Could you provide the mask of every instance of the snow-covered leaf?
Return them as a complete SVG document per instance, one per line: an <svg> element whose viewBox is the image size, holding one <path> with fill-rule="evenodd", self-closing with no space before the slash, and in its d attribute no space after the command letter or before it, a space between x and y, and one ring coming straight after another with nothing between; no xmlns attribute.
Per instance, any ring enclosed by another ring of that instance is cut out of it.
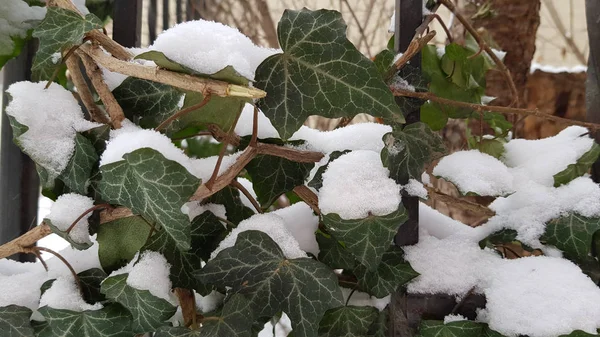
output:
<svg viewBox="0 0 600 337"><path fill-rule="evenodd" d="M586 258L592 250L593 240L594 235L600 228L600 218L588 218L574 213L550 221L546 226L546 230L542 238L549 244L553 245L564 252L569 258L578 260Z"/></svg>
<svg viewBox="0 0 600 337"><path fill-rule="evenodd" d="M384 254L389 247L398 229L408 218L407 212L403 206L401 204L397 210L385 216L377 216L371 215L363 219L354 219L346 220L334 213L327 214L323 216L323 222L328 231L338 240L344 243L347 249L353 254L356 259L370 271L375 271L380 263Z"/></svg>
<svg viewBox="0 0 600 337"><path fill-rule="evenodd" d="M235 246L222 251L203 268L197 275L202 282L233 287L234 291L244 295L251 303L253 311L260 317L271 317L282 311L286 312L292 321L292 325L296 337L316 337L319 322L323 315L328 309L342 305L342 294L337 282L337 278L329 268L321 263L308 258L286 259L280 248L267 234L251 230L240 233Z"/></svg>
<svg viewBox="0 0 600 337"><path fill-rule="evenodd" d="M92 171L99 158L90 140L78 133L75 138L75 148L72 156L63 172L57 177L62 180L69 191L83 195L86 195Z"/></svg>
<svg viewBox="0 0 600 337"><path fill-rule="evenodd" d="M426 320L421 322L419 329L419 337L478 337L482 336L485 326L484 324L472 321L457 321L445 324L441 321Z"/></svg>
<svg viewBox="0 0 600 337"><path fill-rule="evenodd" d="M52 332L49 336L56 337L130 337L134 334L131 330L131 317L130 313L118 304L111 304L99 310L79 312L61 309L55 309L48 307L43 307L39 309L40 313L45 317Z"/></svg>
<svg viewBox="0 0 600 337"><path fill-rule="evenodd" d="M433 132L425 123L418 122L406 126L403 130L386 134L383 138L386 145L382 150L381 155L383 164L390 170L390 176L399 184L406 184L410 178L420 181L425 164L429 163L436 155L444 153L445 149L442 141L439 135Z"/></svg>
<svg viewBox="0 0 600 337"><path fill-rule="evenodd" d="M320 323L319 330L319 337L361 337L366 336L370 326L378 318L378 310L373 307L363 306L365 307L353 306L344 306L337 308L331 309L326 312Z"/></svg>
<svg viewBox="0 0 600 337"><path fill-rule="evenodd" d="M328 163L318 168L313 178L307 185L318 190L322 187L322 177L323 173L327 170L329 163L333 161L341 156L346 153L350 152L350 150L346 150L344 151L335 151L329 154L329 158Z"/></svg>
<svg viewBox="0 0 600 337"><path fill-rule="evenodd" d="M157 251L164 255L167 260L171 265L170 274L170 278L174 287L178 287L196 290L199 293L204 295L212 290L192 275L194 271L201 269L202 259L208 260L210 254L217 246L226 233L226 229L216 217L210 211L206 211L193 219L191 226L191 250L183 252L177 248L176 242L164 231L160 231L152 236L142 249L142 251L146 250Z"/></svg>
<svg viewBox="0 0 600 337"><path fill-rule="evenodd" d="M28 308L15 305L8 305L10 306L0 307L0 335L10 337L34 337L34 330L30 323L30 318L32 311Z"/></svg>
<svg viewBox="0 0 600 337"><path fill-rule="evenodd" d="M375 65L357 50L346 37L346 26L339 12L328 10L313 11L306 9L296 11L286 10L278 25L278 37L283 53L273 55L261 63L256 72L256 86L269 94L258 102L260 108L271 121L283 139L287 139L300 128L309 115L319 115L330 118L339 117L352 117L359 113L366 113L385 118L390 121L403 123L404 119L389 90L381 78Z"/></svg>
<svg viewBox="0 0 600 337"><path fill-rule="evenodd" d="M102 293L108 298L122 305L130 311L133 318L131 329L136 333L140 333L151 332L166 324L165 322L175 314L176 308L167 301L153 295L147 290L141 290L131 287L126 281L129 274L120 274L108 278L102 283L101 288Z"/></svg>
<svg viewBox="0 0 600 337"><path fill-rule="evenodd" d="M566 184L575 179L587 173L591 167L596 161L600 155L600 145L594 142L590 150L585 153L578 159L576 163L568 165L566 169L554 175L554 186L557 187L561 185Z"/></svg>
<svg viewBox="0 0 600 337"><path fill-rule="evenodd" d="M262 207L269 207L280 195L292 190L296 187L303 184L314 164L310 163L298 163L279 157L264 155L259 155L249 163L246 167L248 174L252 177L253 187L257 195L258 200Z"/></svg>
<svg viewBox="0 0 600 337"><path fill-rule="evenodd" d="M102 179L99 183L98 189L103 198L112 203L122 205L159 223L175 242L180 249L185 250L190 247L190 222L187 216L181 212L181 207L188 201L199 185L199 180L178 163L167 159L158 151L148 148L143 148L122 156L125 160L101 166Z"/></svg>
<svg viewBox="0 0 600 337"><path fill-rule="evenodd" d="M210 314L206 314L203 320L202 337L228 337L232 336L247 337L251 337L251 328L254 320L249 301L242 294L233 294L225 303L222 309L214 315Z"/></svg>
<svg viewBox="0 0 600 337"><path fill-rule="evenodd" d="M380 298L384 297L397 290L399 286L404 285L414 278L419 275L404 259L404 254L401 248L392 245L389 250L384 253L381 262L375 271L369 272L365 266L359 265L354 269L354 273L357 277L360 289L363 291Z"/></svg>
<svg viewBox="0 0 600 337"><path fill-rule="evenodd" d="M39 48L33 61L32 70L32 78L37 81L50 79L57 66L57 62L53 62L54 53L60 53L68 49L81 43L85 34L94 29L101 29L103 26L102 22L93 14L89 14L83 17L76 13L66 9L55 7L49 7L45 18L34 31L33 36L39 39Z"/></svg>
<svg viewBox="0 0 600 337"><path fill-rule="evenodd" d="M236 224L238 224L242 221L250 217L255 214L253 210L245 206L241 200L239 191L231 186L228 186L214 194L206 200L206 203L222 204L225 207L228 220Z"/></svg>
<svg viewBox="0 0 600 337"><path fill-rule="evenodd" d="M346 249L332 236L319 231L316 235L316 237L319 247L318 260L326 264L333 269L342 269L351 270L355 267L356 263L354 256Z"/></svg>
<svg viewBox="0 0 600 337"><path fill-rule="evenodd" d="M98 256L103 269L109 273L127 264L144 244L148 238L150 231L150 225L140 216L130 216L99 225L97 236L98 248Z"/></svg>

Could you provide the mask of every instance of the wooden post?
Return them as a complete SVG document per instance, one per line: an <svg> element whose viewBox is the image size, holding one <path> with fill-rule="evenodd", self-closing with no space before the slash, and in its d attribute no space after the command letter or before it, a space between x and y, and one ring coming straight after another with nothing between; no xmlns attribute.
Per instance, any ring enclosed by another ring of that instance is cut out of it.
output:
<svg viewBox="0 0 600 337"><path fill-rule="evenodd" d="M141 33L142 11L143 0L120 0L114 2L113 17L113 39L117 42L126 47L140 47L141 43Z"/></svg>

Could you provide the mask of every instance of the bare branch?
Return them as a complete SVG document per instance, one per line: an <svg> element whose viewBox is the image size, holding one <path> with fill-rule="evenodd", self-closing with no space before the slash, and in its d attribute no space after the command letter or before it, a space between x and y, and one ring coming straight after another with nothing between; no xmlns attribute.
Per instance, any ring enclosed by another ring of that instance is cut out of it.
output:
<svg viewBox="0 0 600 337"><path fill-rule="evenodd" d="M321 212L319 208L318 207L318 196L311 190L306 186L304 185L298 185L300 186L296 186L293 190L303 201L311 207L316 214L321 214Z"/></svg>
<svg viewBox="0 0 600 337"><path fill-rule="evenodd" d="M105 124L110 124L110 120L101 109L99 109L95 102L91 91L87 84L79 66L78 57L66 59L66 65L70 73L72 82L76 88L81 100L88 111L92 120L98 122Z"/></svg>

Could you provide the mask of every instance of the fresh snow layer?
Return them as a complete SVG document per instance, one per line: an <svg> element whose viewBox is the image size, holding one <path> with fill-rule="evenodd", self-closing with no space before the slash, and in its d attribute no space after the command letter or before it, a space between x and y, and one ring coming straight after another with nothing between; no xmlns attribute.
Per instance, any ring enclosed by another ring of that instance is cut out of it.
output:
<svg viewBox="0 0 600 337"><path fill-rule="evenodd" d="M38 164L46 168L49 174L49 180L56 178L66 167L74 151L76 133L85 131L100 125L86 120L78 103L71 93L59 85L51 85L48 89L44 89L46 82L35 83L24 81L13 84L6 90L12 98L6 109L7 114L15 118L17 122L28 127L28 130L17 138L24 151Z"/></svg>
<svg viewBox="0 0 600 337"><path fill-rule="evenodd" d="M474 150L468 151L458 151L442 158L433 171L433 175L443 178L451 182L464 194L470 192L482 196L500 196L508 194L514 191L513 184L513 177L506 166L499 160L487 154Z"/></svg>
<svg viewBox="0 0 600 337"><path fill-rule="evenodd" d="M427 236L433 236L439 239L443 239L449 236L461 233L473 232L473 228L470 227L441 213L425 204L421 202L419 204L419 227L420 235Z"/></svg>
<svg viewBox="0 0 600 337"><path fill-rule="evenodd" d="M189 202L185 204L182 208L182 213L187 214L190 220L194 220L193 219L207 211L211 212L211 213L220 218L227 219L225 206L220 204L216 204L210 203L206 204L202 204L198 201L192 201L194 202Z"/></svg>
<svg viewBox="0 0 600 337"><path fill-rule="evenodd" d="M6 52L0 55L7 55L12 54L15 45L11 37L20 38L25 38L28 30L34 28L36 21L42 20L45 16L46 12L46 7L30 6L24 1L19 0L2 0L2 9L0 12L0 52Z"/></svg>
<svg viewBox="0 0 600 337"><path fill-rule="evenodd" d="M252 135L253 130L254 116L254 106L250 104L246 103L241 113L238 121L236 125L234 130L236 134L242 137ZM260 139L275 138L279 139L280 137L278 132L272 124L270 120L264 114L260 109L258 112L257 137Z"/></svg>
<svg viewBox="0 0 600 337"><path fill-rule="evenodd" d="M54 281L49 289L45 291L40 300L40 307L47 306L56 309L62 309L80 312L90 310L98 310L103 308L102 304L98 303L91 305L85 302L72 276L70 277L60 277Z"/></svg>
<svg viewBox="0 0 600 337"><path fill-rule="evenodd" d="M327 169L323 174L323 184L318 193L319 199L319 206L323 214L336 213L343 219L362 219L371 214L379 216L386 215L397 210L401 200L400 193L400 187L393 179L389 178L389 170L383 166L378 152L363 150L358 150L343 155L329 164Z"/></svg>
<svg viewBox="0 0 600 337"><path fill-rule="evenodd" d="M263 330L259 331L258 337L279 337L288 336L292 330L291 321L285 312L282 312L281 317L274 327L272 321L265 323Z"/></svg>
<svg viewBox="0 0 600 337"><path fill-rule="evenodd" d="M263 60L279 51L276 50L258 47L246 36L234 28L212 21L198 20L181 23L161 33L149 49L161 51L170 59L200 73L207 74L212 74L217 72L229 65L233 66L241 75L253 81L255 70Z"/></svg>
<svg viewBox="0 0 600 337"><path fill-rule="evenodd" d="M409 195L418 197L422 199L427 199L428 195L428 193L422 183L415 179L409 179L409 181L406 185L402 185L402 189Z"/></svg>
<svg viewBox="0 0 600 337"><path fill-rule="evenodd" d="M467 318L459 314L451 314L444 317L444 324L446 324L458 321L463 321L468 320Z"/></svg>
<svg viewBox="0 0 600 337"><path fill-rule="evenodd" d="M163 255L157 252L151 251L144 251L137 262L133 266L129 272L126 282L131 287L141 290L148 290L152 295L170 302L171 304L178 305L171 291L172 284L169 278L169 271L171 266Z"/></svg>
<svg viewBox="0 0 600 337"><path fill-rule="evenodd" d="M219 292L213 290L212 292L205 296L200 295L194 291L195 297L195 301L197 309L202 313L207 313L212 311L218 308L223 302L225 295Z"/></svg>
<svg viewBox="0 0 600 337"><path fill-rule="evenodd" d="M161 153L166 159L174 161L180 164L191 174L204 181L208 180L213 172L218 156L196 159L188 157L182 150L173 144L171 140L165 135L153 130L142 129L129 121L125 120L121 129L111 131L111 136L106 148L102 155L100 162L100 166L106 165L123 160L123 156L126 154L142 148L151 148ZM220 174L227 170L230 166L234 164L241 152L235 154L224 156L219 171Z"/></svg>
<svg viewBox="0 0 600 337"><path fill-rule="evenodd" d="M573 73L581 73L587 71L587 66L583 65L579 65L572 67L560 67L549 65L545 65L538 63L533 62L530 68L530 72L533 73L538 70L549 73L560 73L564 72Z"/></svg>
<svg viewBox="0 0 600 337"><path fill-rule="evenodd" d="M94 201L89 197L73 193L61 195L52 206L50 212L46 217L56 227L62 231L66 231L78 217L89 209L94 206ZM90 212L80 220L79 220L69 233L74 242L81 243L91 243L90 239L88 225L89 227L88 218L93 214Z"/></svg>
<svg viewBox="0 0 600 337"><path fill-rule="evenodd" d="M334 151L355 150L368 150L380 152L384 145L382 139L385 134L391 132L392 128L387 125L375 123L357 123L329 131L321 131L303 126L289 139L294 140L305 140L307 149L325 153L329 153Z"/></svg>
<svg viewBox="0 0 600 337"><path fill-rule="evenodd" d="M319 248L316 239L315 233L318 228L319 218L314 214L312 209L304 202L299 202L287 207L279 209L271 213L279 216L284 219L285 226L291 233L294 238L298 241L300 247L303 251L312 253L313 255L317 256L319 252Z"/></svg>
<svg viewBox="0 0 600 337"><path fill-rule="evenodd" d="M211 255L212 260L224 249L235 246L239 233L250 230L255 230L263 232L269 236L274 242L278 244L286 258L291 259L307 257L306 253L301 249L297 240L286 226L283 217L268 212L267 214L257 214L243 221L235 228L231 232L219 245Z"/></svg>

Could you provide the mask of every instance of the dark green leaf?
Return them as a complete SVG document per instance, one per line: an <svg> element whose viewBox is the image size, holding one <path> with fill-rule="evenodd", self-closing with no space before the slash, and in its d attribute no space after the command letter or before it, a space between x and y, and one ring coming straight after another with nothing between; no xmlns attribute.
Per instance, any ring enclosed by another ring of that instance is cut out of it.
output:
<svg viewBox="0 0 600 337"><path fill-rule="evenodd" d="M194 330L184 327L161 327L154 335L154 337L199 337L204 336L201 330Z"/></svg>
<svg viewBox="0 0 600 337"><path fill-rule="evenodd" d="M581 330L575 330L569 334L565 334L558 336L561 337L583 337L594 336L598 336L598 334L590 334Z"/></svg>
<svg viewBox="0 0 600 337"><path fill-rule="evenodd" d="M245 206L241 200L239 191L231 186L228 186L214 194L205 201L208 203L223 204L225 207L228 220L234 223L234 224L238 224L242 221L250 217L255 214L253 210Z"/></svg>
<svg viewBox="0 0 600 337"><path fill-rule="evenodd" d="M467 138L469 149L476 149L483 153L485 153L495 158L500 159L504 153L505 149L504 146L504 142L499 139L479 139L479 137L471 136ZM472 192L468 192L468 194Z"/></svg>
<svg viewBox="0 0 600 337"><path fill-rule="evenodd" d="M203 321L202 334L203 337L228 337L232 336L241 337L250 337L251 333L252 324L254 320L249 301L243 295L235 294L225 302L221 311L216 316L206 315Z"/></svg>
<svg viewBox="0 0 600 337"><path fill-rule="evenodd" d="M10 37L12 42L12 46L7 45L3 45L3 47L11 47L11 49L0 49L0 69L11 59L16 57L20 54L25 43L28 38L24 38L17 36ZM1 38L8 38L7 36Z"/></svg>
<svg viewBox="0 0 600 337"><path fill-rule="evenodd" d="M486 337L505 337L505 336L496 331L491 329L487 326L485 326L483 336Z"/></svg>
<svg viewBox="0 0 600 337"><path fill-rule="evenodd" d="M29 308L13 305L2 307L0 307L0 336L7 337L34 337L34 330L30 323L30 319L32 312Z"/></svg>
<svg viewBox="0 0 600 337"><path fill-rule="evenodd" d="M506 120L505 116L499 113L489 112L484 112L483 117L484 121L492 128L496 131L497 134L504 134L508 131L512 130L513 125Z"/></svg>
<svg viewBox="0 0 600 337"><path fill-rule="evenodd" d="M400 184L406 184L410 178L420 181L424 166L432 160L438 155L444 153L445 149L442 141L439 135L435 133L424 123L418 122L406 126L403 130L386 134L383 138L385 146L382 150L381 155L383 164L390 170L390 177Z"/></svg>
<svg viewBox="0 0 600 337"><path fill-rule="evenodd" d="M337 308L328 310L321 321L319 327L319 337L362 337L367 335L369 328L378 317L378 310L373 307L344 306Z"/></svg>
<svg viewBox="0 0 600 337"><path fill-rule="evenodd" d="M82 291L82 295L85 301L90 304L94 304L105 300L105 296L100 291L102 281L108 276L102 269L96 268L92 268L77 274L80 282Z"/></svg>
<svg viewBox="0 0 600 337"><path fill-rule="evenodd" d="M111 129L109 125L101 125L103 126L96 127L82 133L84 137L88 139L95 148L97 155L103 153L106 147L106 143L109 139Z"/></svg>
<svg viewBox="0 0 600 337"><path fill-rule="evenodd" d="M130 337L134 334L131 330L131 315L122 306L115 304L110 304L99 310L78 312L61 309L54 309L46 306L39 309L40 313L44 316L52 332L53 337L59 336L64 337Z"/></svg>
<svg viewBox="0 0 600 337"><path fill-rule="evenodd" d="M389 313L389 307L386 307L383 311L379 312L377 318L369 328L367 335L369 337L388 337Z"/></svg>
<svg viewBox="0 0 600 337"><path fill-rule="evenodd" d="M420 121L426 124L434 131L440 130L445 127L448 121L448 115L441 110L438 105L433 104L432 102L426 102L421 106L420 111Z"/></svg>
<svg viewBox="0 0 600 337"><path fill-rule="evenodd" d="M318 260L326 264L333 269L339 269L352 270L356 264L355 258L350 253L343 245L330 235L318 231L316 235L317 242L319 246L319 251Z"/></svg>
<svg viewBox="0 0 600 337"><path fill-rule="evenodd" d="M386 75L391 66L395 56L394 52L388 49L384 49L386 50L383 50L375 56L374 63L380 75Z"/></svg>
<svg viewBox="0 0 600 337"><path fill-rule="evenodd" d="M575 213L557 218L549 222L546 226L546 230L542 238L547 243L555 246L564 252L566 256L572 259L584 259L589 255L592 249L593 239L594 234L600 229L600 218L588 218Z"/></svg>
<svg viewBox="0 0 600 337"><path fill-rule="evenodd" d="M54 234L56 234L64 239L71 244L72 247L79 250L84 250L89 248L93 245L92 244L91 242L84 242L82 243L74 241L70 235L65 231L63 231L59 229L55 226L53 225L50 219L45 218L44 221L51 229Z"/></svg>
<svg viewBox="0 0 600 337"><path fill-rule="evenodd" d="M450 60L457 61L463 61L467 59L467 50L463 47L455 43L451 43L445 46L445 55L447 55Z"/></svg>
<svg viewBox="0 0 600 337"><path fill-rule="evenodd" d="M32 67L32 77L34 81L47 80L51 78L57 66L61 62L53 62L53 54L65 51L76 45L81 43L85 34L94 29L101 29L103 25L101 21L93 14L89 14L84 17L72 11L57 7L48 7L46 16L33 33L33 36L39 39L39 47L34 59Z"/></svg>
<svg viewBox="0 0 600 337"><path fill-rule="evenodd" d="M58 177L60 179L64 182L65 186L68 187L71 192L77 193L82 195L86 195L93 169L99 158L92 143L84 136L78 133L75 138L75 146L73 154L66 167Z"/></svg>
<svg viewBox="0 0 600 337"><path fill-rule="evenodd" d="M98 250L98 256L103 269L110 273L115 270L120 268L128 263L145 243L150 233L150 225L140 216L131 216L122 218L103 224L98 229L97 240L99 245Z"/></svg>
<svg viewBox="0 0 600 337"><path fill-rule="evenodd" d="M436 321L426 320L421 322L419 329L419 336L422 337L482 337L485 328L484 324L472 321L459 321L451 322L446 324L442 321Z"/></svg>
<svg viewBox="0 0 600 337"><path fill-rule="evenodd" d="M337 278L329 268L321 263L308 258L286 259L278 246L267 234L257 231L246 231L239 234L235 246L222 251L203 268L197 275L203 282L233 287L233 291L243 294L250 302L257 317L271 317L282 311L288 314L292 322L292 326L296 337L316 337L319 322L324 314L328 309L342 305L342 294L337 282Z"/></svg>
<svg viewBox="0 0 600 337"><path fill-rule="evenodd" d="M128 274L120 274L105 279L101 286L101 292L108 298L122 305L127 308L133 317L131 328L134 333L140 333L151 332L166 324L165 322L175 314L176 308L167 301L153 295L147 290L139 290L128 285L126 281Z"/></svg>
<svg viewBox="0 0 600 337"><path fill-rule="evenodd" d="M102 178L98 187L101 195L106 201L128 207L135 213L143 215L159 223L177 244L179 248L185 250L190 247L190 222L187 216L181 212L181 207L186 203L196 190L199 185L199 180L178 163L167 159L161 153L149 148L143 148L122 156L125 160L101 166Z"/></svg>
<svg viewBox="0 0 600 337"><path fill-rule="evenodd" d="M503 229L493 233L484 239L479 242L479 245L482 249L486 247L493 249L495 244L501 244L513 242L515 241L518 234L516 230L510 229Z"/></svg>
<svg viewBox="0 0 600 337"><path fill-rule="evenodd" d="M234 97L222 97L213 95L208 103L201 108L190 111L176 120L168 129L170 132L182 130L191 127L200 127L212 124L218 125L221 129L226 131L230 129L237 116L242 110L244 106L250 100ZM204 97L201 93L187 91L182 109L186 109L199 104L203 101Z"/></svg>
<svg viewBox="0 0 600 337"><path fill-rule="evenodd" d="M314 164L310 163L298 163L279 157L264 155L259 155L246 166L247 173L252 177L253 187L257 195L257 198L263 208L269 207L280 195L292 190L296 187L303 184Z"/></svg>
<svg viewBox="0 0 600 337"><path fill-rule="evenodd" d="M334 213L327 214L323 216L323 222L328 231L338 240L344 243L349 252L353 254L356 259L370 271L375 271L380 263L385 252L388 248L399 228L408 218L405 208L401 204L397 210L385 216L377 216L371 215L363 219L354 219L346 220Z"/></svg>
<svg viewBox="0 0 600 337"><path fill-rule="evenodd" d="M271 56L261 63L256 72L256 86L269 94L258 102L260 108L271 121L283 139L288 139L304 122L309 115L319 115L330 118L341 117L352 117L359 113L366 113L385 118L389 121L403 123L404 119L389 90L379 74L375 65L357 50L346 37L346 26L339 12L328 10L311 11L307 9L296 11L286 10L278 26L278 36L283 53Z"/></svg>
<svg viewBox="0 0 600 337"><path fill-rule="evenodd" d="M600 155L600 146L594 142L590 150L585 153L573 164L568 165L566 169L554 175L554 186L557 187L561 185L566 184L575 179L587 173L591 167L596 161Z"/></svg>
<svg viewBox="0 0 600 337"><path fill-rule="evenodd" d="M407 283L419 275L404 258L404 254L402 249L393 245L389 250L384 253L381 262L373 272L369 272L366 267L359 265L353 270L358 279L359 287L364 291L376 297L381 298L386 296L393 292L397 291L398 287Z"/></svg>
<svg viewBox="0 0 600 337"><path fill-rule="evenodd" d="M31 324L35 332L35 336L38 337L54 337L50 326L47 321L37 321L31 320Z"/></svg>
<svg viewBox="0 0 600 337"><path fill-rule="evenodd" d="M322 187L322 177L323 173L327 170L329 163L330 163L344 154L345 154L351 151L350 150L347 150L343 151L335 151L329 154L329 158L328 163L324 165L319 167L316 172L313 178L307 185L318 190Z"/></svg>
<svg viewBox="0 0 600 337"><path fill-rule="evenodd" d="M157 251L164 255L167 260L171 265L170 273L170 277L174 287L178 287L190 289L194 289L205 296L211 289L194 277L193 272L200 269L202 264L202 259L207 260L212 252L227 233L221 222L210 211L206 211L194 219L191 225L191 250L184 252L178 249L176 243L164 230L154 234L142 249L142 251L146 250Z"/></svg>

